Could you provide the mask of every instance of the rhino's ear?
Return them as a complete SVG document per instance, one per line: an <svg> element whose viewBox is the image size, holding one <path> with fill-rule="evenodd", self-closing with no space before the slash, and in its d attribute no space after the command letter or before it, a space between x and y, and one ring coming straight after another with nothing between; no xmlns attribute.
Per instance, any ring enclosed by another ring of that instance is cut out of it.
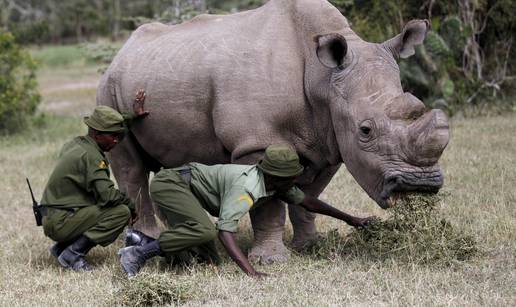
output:
<svg viewBox="0 0 516 307"><path fill-rule="evenodd" d="M341 67L344 62L345 57L347 52L347 43L345 39L342 35L335 33L330 34L318 35L314 39L317 45L317 56L320 62L325 66L329 68L334 68Z"/></svg>
<svg viewBox="0 0 516 307"><path fill-rule="evenodd" d="M422 44L426 36L426 34L429 28L429 20L412 20L407 23L403 29L402 33L387 41L382 45L392 52L395 58L401 57L402 58L407 58L415 53L415 46Z"/></svg>

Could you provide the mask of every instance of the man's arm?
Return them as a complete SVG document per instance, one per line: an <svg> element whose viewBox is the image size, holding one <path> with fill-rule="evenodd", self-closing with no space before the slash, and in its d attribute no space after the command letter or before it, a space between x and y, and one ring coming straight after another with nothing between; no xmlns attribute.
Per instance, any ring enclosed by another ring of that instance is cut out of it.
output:
<svg viewBox="0 0 516 307"><path fill-rule="evenodd" d="M129 197L116 188L114 183L110 177L110 173L107 162L103 159L100 159L96 157L90 157L88 154L83 157L84 164L85 186L86 191L93 194L96 204L101 207L108 206L115 206L121 204L128 206L133 212L136 207Z"/></svg>
<svg viewBox="0 0 516 307"><path fill-rule="evenodd" d="M336 218L345 222L349 225L355 227L366 227L371 221L374 217L361 218L353 216L341 211L322 201L312 196L306 195L303 201L299 205L311 212L329 216Z"/></svg>
<svg viewBox="0 0 516 307"><path fill-rule="evenodd" d="M268 275L257 271L252 267L247 258L242 252L236 243L233 233L227 231L219 230L218 236L221 242L225 248L229 255L233 260L247 275L255 277L264 277Z"/></svg>

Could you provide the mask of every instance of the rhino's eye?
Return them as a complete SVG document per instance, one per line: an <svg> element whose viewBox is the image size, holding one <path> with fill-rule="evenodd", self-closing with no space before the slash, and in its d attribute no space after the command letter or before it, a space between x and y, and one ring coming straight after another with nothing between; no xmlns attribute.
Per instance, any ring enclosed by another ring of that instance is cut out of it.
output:
<svg viewBox="0 0 516 307"><path fill-rule="evenodd" d="M369 135L371 131L371 128L363 126L364 127L360 127L361 132L365 135Z"/></svg>
<svg viewBox="0 0 516 307"><path fill-rule="evenodd" d="M373 138L375 124L373 120L368 119L360 123L359 128L359 132L360 140L363 142L367 142L371 141L374 137Z"/></svg>

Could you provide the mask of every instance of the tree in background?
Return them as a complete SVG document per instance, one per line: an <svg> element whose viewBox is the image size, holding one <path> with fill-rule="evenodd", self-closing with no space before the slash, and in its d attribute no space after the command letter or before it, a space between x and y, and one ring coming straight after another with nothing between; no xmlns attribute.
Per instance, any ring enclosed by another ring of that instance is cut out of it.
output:
<svg viewBox="0 0 516 307"><path fill-rule="evenodd" d="M432 27L424 44L417 49L416 56L400 61L402 80L404 87L418 96L428 105L446 109L451 113L466 106L504 102L505 107L516 109L516 101L511 98L516 96L516 55L514 51L514 36L516 20L512 15L516 10L516 1L510 0L330 0L348 19L354 31L367 41L382 42L400 32L404 24L411 19L417 18L430 20ZM20 44L78 42L89 41L99 37L108 37L115 40L125 37L138 26L146 22L157 21L174 24L182 22L202 13L222 14L255 8L268 1L266 0L51 0L0 0L0 27L13 33ZM113 50L102 48L93 56L106 61Z"/></svg>
<svg viewBox="0 0 516 307"><path fill-rule="evenodd" d="M9 133L18 131L26 126L28 117L34 114L40 101L40 97L37 90L37 84L35 74L35 64L28 53L20 48L15 42L14 38L10 33L0 30L0 133Z"/></svg>

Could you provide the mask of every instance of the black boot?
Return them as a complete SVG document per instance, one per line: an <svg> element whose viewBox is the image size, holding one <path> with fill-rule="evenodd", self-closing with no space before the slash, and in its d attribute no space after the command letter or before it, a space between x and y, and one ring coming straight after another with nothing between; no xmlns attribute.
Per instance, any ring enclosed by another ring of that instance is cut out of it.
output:
<svg viewBox="0 0 516 307"><path fill-rule="evenodd" d="M123 248L118 251L118 255L120 256L120 262L123 269L130 277L135 276L145 264L146 260L147 260L155 256L159 256L164 255L160 248L159 242L158 240L154 240L142 246L132 246Z"/></svg>
<svg viewBox="0 0 516 307"><path fill-rule="evenodd" d="M142 232L131 228L127 228L126 235L125 243L126 247L131 246L137 245L142 246L154 240L154 239L146 235Z"/></svg>
<svg viewBox="0 0 516 307"><path fill-rule="evenodd" d="M68 242L57 242L52 246L49 249L50 254L56 258L58 258L61 253L70 245L74 242L66 241Z"/></svg>
<svg viewBox="0 0 516 307"><path fill-rule="evenodd" d="M64 249L64 251L59 255L58 260L61 265L66 268L70 268L76 271L91 271L92 267L87 263L84 257L96 244L91 241L90 239L83 235L81 235L73 244Z"/></svg>

